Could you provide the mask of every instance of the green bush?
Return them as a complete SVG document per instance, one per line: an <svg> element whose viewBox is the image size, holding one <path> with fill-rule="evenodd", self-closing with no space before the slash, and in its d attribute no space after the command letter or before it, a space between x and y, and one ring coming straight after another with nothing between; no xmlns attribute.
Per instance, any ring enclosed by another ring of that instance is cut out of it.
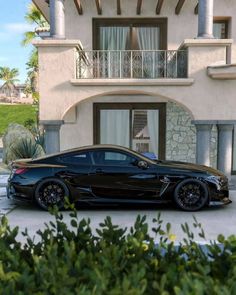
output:
<svg viewBox="0 0 236 295"><path fill-rule="evenodd" d="M170 224L166 225L164 229L159 215L154 221L155 226L152 230L156 234L160 241L158 245L154 243L154 238L149 235L146 218L138 216L133 227L129 230L121 228L113 224L108 216L96 231L92 232L90 225L90 220L79 220L75 211L71 213L71 223L69 227L64 223L62 214L55 211L56 221L46 225L46 229L38 231L38 243L30 238L26 230L24 234L27 241L24 245L17 241L18 234L18 228L10 229L6 217L2 217L0 229L0 293L5 295L20 294L24 295L31 294L41 295L46 294L77 294L81 295L100 294L128 295L151 294L160 294L164 295L171 294L181 295L222 294L229 295L236 294L236 237L232 236L227 239L219 235L219 242L223 244L223 248L214 243L208 246L208 251L204 252L194 241L194 236L186 223L182 227L187 237L179 247L174 247ZM199 223L195 219L194 226L199 229L200 236L204 238L204 233Z"/></svg>
<svg viewBox="0 0 236 295"><path fill-rule="evenodd" d="M44 153L42 146L36 143L36 142L29 138L22 138L22 139L18 141L10 146L10 149L15 158L18 159L36 158L43 155L41 154Z"/></svg>

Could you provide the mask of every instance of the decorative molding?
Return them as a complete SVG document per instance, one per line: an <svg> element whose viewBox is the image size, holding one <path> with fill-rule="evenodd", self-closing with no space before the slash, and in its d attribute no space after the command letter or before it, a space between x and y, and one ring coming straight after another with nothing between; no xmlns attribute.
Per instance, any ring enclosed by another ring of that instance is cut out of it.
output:
<svg viewBox="0 0 236 295"><path fill-rule="evenodd" d="M189 47L203 47L220 46L231 46L229 45L233 44L233 39L185 39L179 48L180 49L186 48Z"/></svg>
<svg viewBox="0 0 236 295"><path fill-rule="evenodd" d="M50 127L51 125L52 129L54 126L55 128L59 127L64 124L64 120L40 120L39 123L41 125L48 126Z"/></svg>
<svg viewBox="0 0 236 295"><path fill-rule="evenodd" d="M98 15L102 15L102 11L101 2L100 0L95 0L96 5L97 9L97 11Z"/></svg>
<svg viewBox="0 0 236 295"><path fill-rule="evenodd" d="M122 14L121 7L121 0L117 0L117 15L121 15Z"/></svg>
<svg viewBox="0 0 236 295"><path fill-rule="evenodd" d="M212 79L225 80L236 80L236 64L225 64L227 65L212 66L208 66L207 68L207 72L208 76L212 78Z"/></svg>
<svg viewBox="0 0 236 295"><path fill-rule="evenodd" d="M82 15L83 13L83 9L81 3L81 1L79 0L74 0L75 5L77 9L79 15Z"/></svg>
<svg viewBox="0 0 236 295"><path fill-rule="evenodd" d="M164 0L158 0L156 8L156 13L158 16L161 12L162 7L164 2Z"/></svg>
<svg viewBox="0 0 236 295"><path fill-rule="evenodd" d="M136 11L137 15L140 15L141 13L142 4L142 0L137 0L137 7Z"/></svg>
<svg viewBox="0 0 236 295"><path fill-rule="evenodd" d="M175 10L175 14L178 15L179 15L183 6L185 2L185 0L179 0L176 6Z"/></svg>
<svg viewBox="0 0 236 295"><path fill-rule="evenodd" d="M169 78L164 79L162 78L160 79L74 79L70 80L71 84L75 86L128 86L190 86L194 83L194 79L190 78L168 79Z"/></svg>

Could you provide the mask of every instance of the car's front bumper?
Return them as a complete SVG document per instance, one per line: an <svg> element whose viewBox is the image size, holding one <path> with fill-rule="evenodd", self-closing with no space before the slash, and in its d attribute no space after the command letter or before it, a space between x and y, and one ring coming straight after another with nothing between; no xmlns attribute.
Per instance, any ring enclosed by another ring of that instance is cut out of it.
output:
<svg viewBox="0 0 236 295"><path fill-rule="evenodd" d="M229 199L229 189L228 180L225 176L223 179L223 176L219 184L215 186L211 187L210 194L210 204L227 205L233 202Z"/></svg>
<svg viewBox="0 0 236 295"><path fill-rule="evenodd" d="M223 198L222 200L212 200L210 201L210 205L214 206L217 205L227 205L232 203L232 202L229 198L225 197L227 198Z"/></svg>

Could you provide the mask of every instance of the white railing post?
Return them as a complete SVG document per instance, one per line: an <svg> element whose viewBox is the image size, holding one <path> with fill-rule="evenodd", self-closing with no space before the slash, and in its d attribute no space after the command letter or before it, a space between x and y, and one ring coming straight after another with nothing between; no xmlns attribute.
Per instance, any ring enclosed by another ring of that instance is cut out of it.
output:
<svg viewBox="0 0 236 295"><path fill-rule="evenodd" d="M131 78L133 78L133 51L131 51L131 63L130 61L131 73L130 71L131 75Z"/></svg>
<svg viewBox="0 0 236 295"><path fill-rule="evenodd" d="M153 60L152 61L152 65L153 77L151 78L155 78L155 51L153 51L152 54Z"/></svg>
<svg viewBox="0 0 236 295"><path fill-rule="evenodd" d="M144 78L144 53L142 50L141 54L142 64L142 72L141 77Z"/></svg>
<svg viewBox="0 0 236 295"><path fill-rule="evenodd" d="M176 51L175 56L176 54L176 59L175 64L176 62L176 67L175 78L178 78L178 51Z"/></svg>
<svg viewBox="0 0 236 295"><path fill-rule="evenodd" d="M110 53L112 52L108 51L108 78L111 78L111 64Z"/></svg>
<svg viewBox="0 0 236 295"><path fill-rule="evenodd" d="M120 79L122 76L122 65L121 61L122 55L122 51L120 51L119 54L119 61L120 75Z"/></svg>
<svg viewBox="0 0 236 295"><path fill-rule="evenodd" d="M99 77L100 77L100 51L97 51L97 71L96 78Z"/></svg>

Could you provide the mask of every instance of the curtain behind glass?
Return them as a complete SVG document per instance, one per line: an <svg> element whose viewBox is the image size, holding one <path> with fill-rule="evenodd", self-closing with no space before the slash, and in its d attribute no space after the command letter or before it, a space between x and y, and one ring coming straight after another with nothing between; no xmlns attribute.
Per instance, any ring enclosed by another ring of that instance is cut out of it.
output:
<svg viewBox="0 0 236 295"><path fill-rule="evenodd" d="M103 144L113 144L120 145L125 147L129 147L130 136L129 123L129 110L101 110L100 113L100 143Z"/></svg>
<svg viewBox="0 0 236 295"><path fill-rule="evenodd" d="M135 29L137 33L138 41L139 46L140 50L159 50L160 48L160 28L158 27L136 27Z"/></svg>
<svg viewBox="0 0 236 295"><path fill-rule="evenodd" d="M126 45L129 32L129 27L100 27L100 42L99 46L100 50L124 50L126 49Z"/></svg>
<svg viewBox="0 0 236 295"><path fill-rule="evenodd" d="M152 150L158 158L159 157L158 153L159 149L159 111L157 110L148 110L147 112L148 128L151 144Z"/></svg>
<svg viewBox="0 0 236 295"><path fill-rule="evenodd" d="M222 37L222 24L220 23L214 23L213 26L213 36L218 39L221 39Z"/></svg>
<svg viewBox="0 0 236 295"><path fill-rule="evenodd" d="M160 48L160 28L158 27L136 27L135 29L137 33L138 44L141 51L142 50L150 50L145 52L144 52L142 56L142 66L145 77L150 78L155 78L158 76L159 72L158 66L158 62L160 59L160 55L159 57L160 52L156 52L153 50L159 50Z"/></svg>
<svg viewBox="0 0 236 295"><path fill-rule="evenodd" d="M101 72L104 77L115 78L123 76L124 62L124 57L125 53L120 51L126 49L126 45L128 40L129 32L130 31L129 27L100 27L100 41L99 46L100 50L106 50L106 52L101 52L100 54L101 68Z"/></svg>

